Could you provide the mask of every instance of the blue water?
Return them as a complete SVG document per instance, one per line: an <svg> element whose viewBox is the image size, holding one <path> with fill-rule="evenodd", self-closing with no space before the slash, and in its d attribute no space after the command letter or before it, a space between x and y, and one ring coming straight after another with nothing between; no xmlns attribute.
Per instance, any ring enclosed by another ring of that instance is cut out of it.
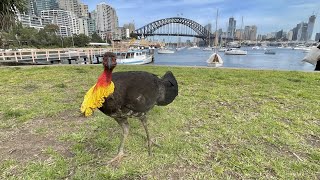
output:
<svg viewBox="0 0 320 180"><path fill-rule="evenodd" d="M234 68L264 69L281 70L290 70L309 71L313 71L315 67L308 63L301 61L306 54L302 50L297 50L274 48L267 48L274 50L277 54L273 55L264 54L265 50L253 50L250 48L242 48L248 51L248 55L224 55L224 52L218 52L222 58L224 62L223 67ZM179 51L177 51L173 54L159 54L155 53L155 60L154 64L159 65L165 65L188 66L207 66L206 61L214 51L204 51L201 49L193 49L189 50L186 48Z"/></svg>

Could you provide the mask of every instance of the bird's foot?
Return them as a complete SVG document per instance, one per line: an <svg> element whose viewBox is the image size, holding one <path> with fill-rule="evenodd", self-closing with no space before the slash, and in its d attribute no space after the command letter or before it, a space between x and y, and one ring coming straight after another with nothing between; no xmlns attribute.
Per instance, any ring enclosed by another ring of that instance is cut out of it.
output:
<svg viewBox="0 0 320 180"><path fill-rule="evenodd" d="M122 159L126 156L123 152L119 152L112 160L108 161L108 164L117 165L121 162Z"/></svg>

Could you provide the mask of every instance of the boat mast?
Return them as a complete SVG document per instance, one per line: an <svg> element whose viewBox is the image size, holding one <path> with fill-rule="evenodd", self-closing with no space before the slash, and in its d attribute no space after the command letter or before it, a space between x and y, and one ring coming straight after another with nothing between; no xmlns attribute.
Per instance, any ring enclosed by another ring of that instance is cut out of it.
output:
<svg viewBox="0 0 320 180"><path fill-rule="evenodd" d="M217 8L216 19L216 25L215 36L215 40L214 44L215 48L215 53L217 48L218 35L217 31L218 21L218 10Z"/></svg>
<svg viewBox="0 0 320 180"><path fill-rule="evenodd" d="M242 19L240 33L240 49L241 47L242 35L242 31L243 21L243 17L242 15Z"/></svg>

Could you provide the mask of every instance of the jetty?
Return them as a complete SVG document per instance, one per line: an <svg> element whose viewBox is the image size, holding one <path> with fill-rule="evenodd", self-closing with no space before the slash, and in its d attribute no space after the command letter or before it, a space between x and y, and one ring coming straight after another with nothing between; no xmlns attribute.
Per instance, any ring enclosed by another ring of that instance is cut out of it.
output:
<svg viewBox="0 0 320 180"><path fill-rule="evenodd" d="M90 64L97 63L101 62L101 59L105 52L117 52L126 51L126 49L118 48L67 48L63 49L30 49L8 50L4 50L0 51L0 65L15 65L32 64L37 65L37 64L41 65L50 64L73 64L71 63L78 64Z"/></svg>

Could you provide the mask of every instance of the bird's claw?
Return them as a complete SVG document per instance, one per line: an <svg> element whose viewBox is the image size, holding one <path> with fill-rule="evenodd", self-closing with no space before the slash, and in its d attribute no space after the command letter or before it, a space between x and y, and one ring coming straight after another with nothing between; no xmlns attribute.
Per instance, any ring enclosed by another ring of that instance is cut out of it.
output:
<svg viewBox="0 0 320 180"><path fill-rule="evenodd" d="M106 164L115 165L116 165L120 163L122 159L126 156L124 153L118 153L114 158L107 162L109 163Z"/></svg>

